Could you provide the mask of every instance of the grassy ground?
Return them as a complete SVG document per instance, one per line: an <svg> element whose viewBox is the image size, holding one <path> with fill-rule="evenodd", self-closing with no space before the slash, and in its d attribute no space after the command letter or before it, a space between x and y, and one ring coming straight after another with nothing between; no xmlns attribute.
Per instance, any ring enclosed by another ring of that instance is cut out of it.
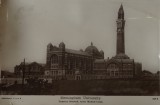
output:
<svg viewBox="0 0 160 105"><path fill-rule="evenodd" d="M64 94L68 95L75 94L84 95L82 94L91 95L89 94L94 95L160 95L159 88L160 88L159 81L153 80L144 81L140 80L91 80L85 81L81 80L83 81L61 81L57 82L58 87L57 88L57 94Z"/></svg>
<svg viewBox="0 0 160 105"><path fill-rule="evenodd" d="M38 86L31 86L29 87L26 85L25 84L23 90L21 84L14 85L4 90L5 89L0 88L1 92L1 94L14 95L20 94L21 95L117 95L125 95L142 96L140 95L147 96L160 95L159 87L160 89L159 81L155 80L77 80L79 81L71 80L62 80L58 81L54 81L53 84L48 84L48 85L44 87Z"/></svg>

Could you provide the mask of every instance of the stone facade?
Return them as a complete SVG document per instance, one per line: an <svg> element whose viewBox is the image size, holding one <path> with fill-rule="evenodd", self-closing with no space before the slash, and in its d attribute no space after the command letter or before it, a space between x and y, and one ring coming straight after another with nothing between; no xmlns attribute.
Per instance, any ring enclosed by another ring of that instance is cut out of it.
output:
<svg viewBox="0 0 160 105"><path fill-rule="evenodd" d="M104 58L104 53L101 52L103 51L99 51L94 45L93 47L93 43L84 50L86 51L78 50L74 50L65 48L65 45L62 41L59 45L59 47L55 46L53 46L50 42L47 47L47 55L46 70L45 74L49 76L53 76L53 78L58 79L67 79L65 78L72 79L80 79L85 78L84 75L91 75L91 74L93 70L93 66L95 58L96 59L100 59ZM83 76L81 75L82 73L83 75Z"/></svg>

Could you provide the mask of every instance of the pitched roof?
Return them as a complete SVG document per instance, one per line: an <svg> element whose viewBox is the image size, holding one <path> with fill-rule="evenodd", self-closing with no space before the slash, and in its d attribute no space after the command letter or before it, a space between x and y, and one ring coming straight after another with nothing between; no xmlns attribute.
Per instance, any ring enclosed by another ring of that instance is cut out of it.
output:
<svg viewBox="0 0 160 105"><path fill-rule="evenodd" d="M71 53L80 55L91 56L89 53L82 51L75 50L71 49L67 49L65 50L67 53Z"/></svg>

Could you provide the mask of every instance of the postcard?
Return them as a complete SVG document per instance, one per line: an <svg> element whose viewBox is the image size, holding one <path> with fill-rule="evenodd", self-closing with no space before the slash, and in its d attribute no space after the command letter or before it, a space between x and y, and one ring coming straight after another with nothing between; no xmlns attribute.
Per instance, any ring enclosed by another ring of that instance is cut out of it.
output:
<svg viewBox="0 0 160 105"><path fill-rule="evenodd" d="M3 105L81 105L129 105L127 104L136 105L158 105L160 102L160 93L159 48L159 21L160 15L158 14L159 4L158 0L153 1L123 0L0 0L0 82L0 104Z"/></svg>

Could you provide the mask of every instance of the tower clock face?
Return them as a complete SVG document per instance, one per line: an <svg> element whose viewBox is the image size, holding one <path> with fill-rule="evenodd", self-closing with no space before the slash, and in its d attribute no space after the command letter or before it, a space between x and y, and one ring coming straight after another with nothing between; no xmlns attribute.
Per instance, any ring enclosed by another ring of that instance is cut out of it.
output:
<svg viewBox="0 0 160 105"><path fill-rule="evenodd" d="M119 21L117 22L118 28L122 28L122 21Z"/></svg>

